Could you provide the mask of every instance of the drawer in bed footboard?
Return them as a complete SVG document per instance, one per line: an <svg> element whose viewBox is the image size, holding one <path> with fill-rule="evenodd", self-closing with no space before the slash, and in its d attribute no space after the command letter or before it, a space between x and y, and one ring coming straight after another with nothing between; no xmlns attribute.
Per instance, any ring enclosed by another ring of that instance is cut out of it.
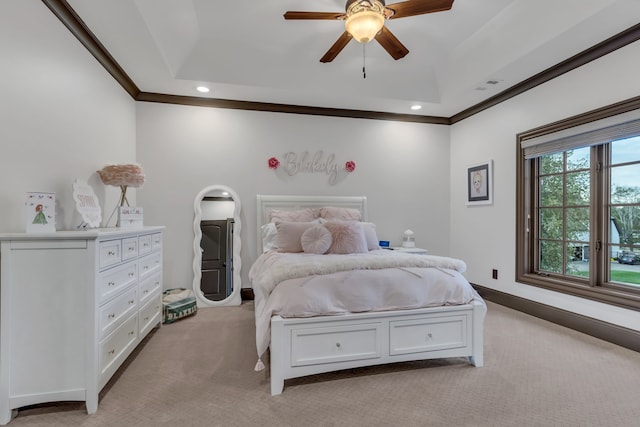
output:
<svg viewBox="0 0 640 427"><path fill-rule="evenodd" d="M381 357L382 323L368 323L344 326L305 328L291 330L291 366L297 366L313 365L375 358Z"/></svg>
<svg viewBox="0 0 640 427"><path fill-rule="evenodd" d="M469 346L469 332L468 328L469 320L466 315L455 315L457 316L437 317L419 319L390 321L390 355L397 355L451 349Z"/></svg>

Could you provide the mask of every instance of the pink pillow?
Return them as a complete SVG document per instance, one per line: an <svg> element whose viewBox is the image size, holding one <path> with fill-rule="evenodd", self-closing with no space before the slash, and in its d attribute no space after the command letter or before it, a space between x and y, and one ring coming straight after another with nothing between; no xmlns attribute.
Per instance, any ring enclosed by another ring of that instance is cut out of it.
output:
<svg viewBox="0 0 640 427"><path fill-rule="evenodd" d="M353 221L327 221L324 225L331 233L332 239L332 243L327 253L336 254L364 253L368 252L367 243L364 233L363 228L360 223Z"/></svg>
<svg viewBox="0 0 640 427"><path fill-rule="evenodd" d="M330 231L322 225L316 225L307 229L301 236L301 243L304 253L323 254L330 248L332 241L332 236Z"/></svg>
<svg viewBox="0 0 640 427"><path fill-rule="evenodd" d="M330 207L323 207L318 210L319 217L329 220L357 221L361 221L361 212L357 209L352 208Z"/></svg>
<svg viewBox="0 0 640 427"><path fill-rule="evenodd" d="M277 244L279 252L293 252L291 253L303 252L301 241L302 234L308 229L317 224L308 222L307 222L276 222L276 226L278 234L277 237Z"/></svg>
<svg viewBox="0 0 640 427"><path fill-rule="evenodd" d="M269 212L270 222L310 222L315 219L315 214L313 210L309 208L288 211L284 210L272 210Z"/></svg>

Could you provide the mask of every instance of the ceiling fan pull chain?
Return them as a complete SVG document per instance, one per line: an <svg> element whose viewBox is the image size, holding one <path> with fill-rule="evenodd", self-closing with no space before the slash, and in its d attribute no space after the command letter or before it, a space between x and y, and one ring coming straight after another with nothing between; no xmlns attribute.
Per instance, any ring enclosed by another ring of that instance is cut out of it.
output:
<svg viewBox="0 0 640 427"><path fill-rule="evenodd" d="M363 70L362 68L363 74L363 78L366 79L366 57L365 52L366 44L362 44L363 48Z"/></svg>

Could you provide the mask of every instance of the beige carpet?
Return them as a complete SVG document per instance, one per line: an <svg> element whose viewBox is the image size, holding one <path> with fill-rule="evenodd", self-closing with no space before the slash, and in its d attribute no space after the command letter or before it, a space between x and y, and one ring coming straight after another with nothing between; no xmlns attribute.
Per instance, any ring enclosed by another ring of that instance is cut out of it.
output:
<svg viewBox="0 0 640 427"><path fill-rule="evenodd" d="M282 395L271 397L266 373L252 371L256 361L252 302L238 307L201 309L195 316L160 328L129 360L102 392L98 413L88 416L80 402L38 406L21 410L10 426L368 426L640 426L640 354L491 303L485 323L485 368L473 368L463 359L407 363L347 371L287 381Z"/></svg>

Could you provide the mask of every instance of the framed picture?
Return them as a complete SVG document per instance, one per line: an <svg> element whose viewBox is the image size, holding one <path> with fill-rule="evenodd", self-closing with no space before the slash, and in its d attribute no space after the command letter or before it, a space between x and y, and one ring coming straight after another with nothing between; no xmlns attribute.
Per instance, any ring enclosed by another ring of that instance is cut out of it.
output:
<svg viewBox="0 0 640 427"><path fill-rule="evenodd" d="M492 204L492 187L493 183L492 168L492 161L482 163L470 166L467 169L467 205L481 205Z"/></svg>
<svg viewBox="0 0 640 427"><path fill-rule="evenodd" d="M56 232L55 203L55 193L51 192L27 192L25 199L25 213L26 233L49 232Z"/></svg>

